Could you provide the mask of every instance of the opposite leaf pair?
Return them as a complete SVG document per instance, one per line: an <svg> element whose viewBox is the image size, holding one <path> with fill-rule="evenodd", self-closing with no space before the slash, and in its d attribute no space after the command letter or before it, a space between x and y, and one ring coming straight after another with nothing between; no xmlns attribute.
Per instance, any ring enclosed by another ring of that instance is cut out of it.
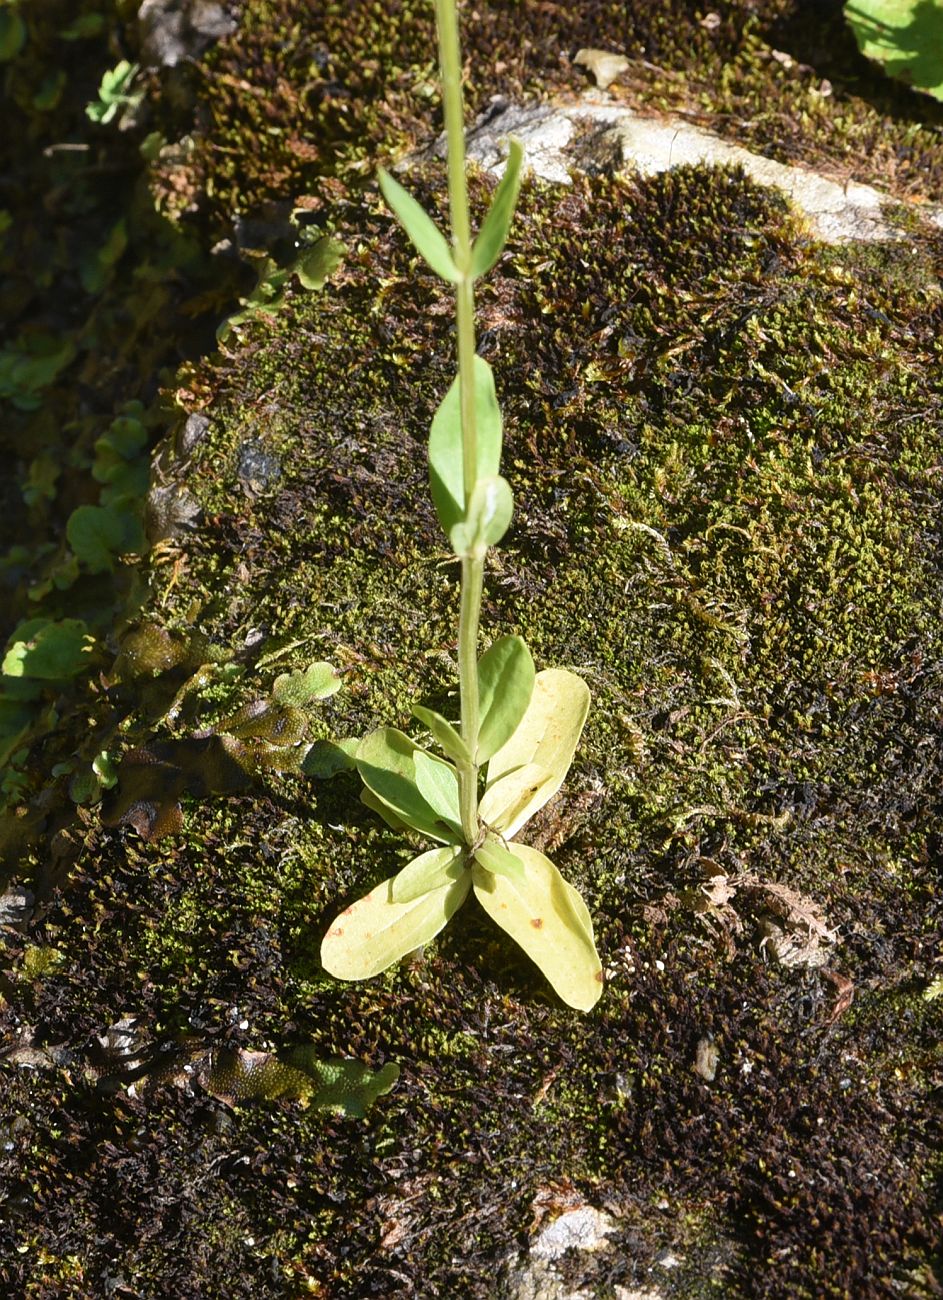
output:
<svg viewBox="0 0 943 1300"><path fill-rule="evenodd" d="M447 282L457 284L463 277L448 242L431 218L411 194L396 182L385 169L379 168L380 190L416 249L434 272ZM472 245L469 272L472 281L481 277L493 267L505 245L516 206L520 185L523 148L519 141L510 139L507 165L480 230Z"/></svg>
<svg viewBox="0 0 943 1300"><path fill-rule="evenodd" d="M535 962L564 1002L586 1011L600 998L603 974L594 943L592 921L582 898L544 854L513 839L523 826L560 788L573 757L589 706L589 689L576 674L551 668L531 677L532 691L509 733L487 754L487 778L479 809L481 832L474 846L464 843L458 807L458 779L455 767L427 752L394 728L381 728L366 737L357 751L357 765L365 785L363 800L397 829L412 829L439 841L442 846L425 852L340 915L324 939L321 952L324 968L340 979L362 979L377 974L437 935L472 891L484 909ZM509 637L497 642L487 654L521 658L502 643L523 641ZM500 736L503 729L496 724L491 735ZM500 708L504 719L514 715Z"/></svg>

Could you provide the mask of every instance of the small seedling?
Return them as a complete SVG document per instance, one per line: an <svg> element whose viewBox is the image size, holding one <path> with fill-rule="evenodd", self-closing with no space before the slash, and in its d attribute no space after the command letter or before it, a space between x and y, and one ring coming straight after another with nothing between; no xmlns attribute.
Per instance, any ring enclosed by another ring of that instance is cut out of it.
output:
<svg viewBox="0 0 943 1300"><path fill-rule="evenodd" d="M491 368L475 351L474 283L493 267L505 245L517 200L523 153L512 141L506 170L476 238L472 242L466 183L460 49L454 0L435 0L448 148L451 245L421 206L388 173L380 171L381 191L421 257L441 279L455 288L459 372L433 418L429 439L430 488L438 517L461 566L461 601L458 633L460 724L417 704L412 714L430 731L442 758L393 727L381 727L364 737L354 760L364 784L363 801L396 829L415 831L437 843L340 915L328 930L320 952L327 972L350 981L371 977L435 937L472 891L484 909L534 961L565 1003L588 1011L601 996L602 974L589 913L582 898L546 856L516 839L529 819L559 790L572 761L589 707L590 692L580 677L559 668L538 672L521 636L501 636L478 658L479 621L486 556L508 528L514 510L511 486L499 475L503 427Z"/></svg>
<svg viewBox="0 0 943 1300"><path fill-rule="evenodd" d="M282 267L271 257L255 257L256 284L248 296L239 300L241 309L221 322L217 330L217 338L222 344L241 326L259 317L272 316L283 307L287 299L287 291L292 278L296 277L306 290L320 291L328 278L341 262L345 250L340 242L328 236L322 236L304 244L290 265Z"/></svg>
<svg viewBox="0 0 943 1300"><path fill-rule="evenodd" d="M111 122L119 113L132 112L137 108L143 98L144 92L143 86L132 90L133 84L140 70L140 65L122 59L114 68L105 72L98 90L98 99L86 105L86 114L94 123L105 124Z"/></svg>

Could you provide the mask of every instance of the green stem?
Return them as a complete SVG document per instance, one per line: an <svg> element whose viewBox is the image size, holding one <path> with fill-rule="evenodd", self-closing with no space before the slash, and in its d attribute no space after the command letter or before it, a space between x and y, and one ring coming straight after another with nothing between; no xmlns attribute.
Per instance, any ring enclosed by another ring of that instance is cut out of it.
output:
<svg viewBox="0 0 943 1300"><path fill-rule="evenodd" d="M473 762L459 767L459 796L462 827L466 842L469 847L476 843L478 835L478 765L475 760L480 725L477 658L477 638L483 587L484 559L466 557L462 559L461 578L461 602L459 628L459 670L462 735L469 747Z"/></svg>
<svg viewBox="0 0 943 1300"><path fill-rule="evenodd" d="M473 281L470 274L472 246L465 165L464 119L460 46L455 0L435 0L447 144L448 178L454 261L464 279L456 286L457 338L463 442L463 460L465 503L467 508L477 477L477 443L475 421L473 366L475 352L474 297Z"/></svg>
<svg viewBox="0 0 943 1300"><path fill-rule="evenodd" d="M462 430L464 497L467 510L477 478L477 442L475 422L474 362L475 352L474 295L471 267L472 245L465 165L464 119L460 42L455 0L435 0L447 144L449 196L455 265L463 277L456 287L457 342ZM472 761L458 765L459 791L463 833L469 847L476 842L478 834L478 767L476 759L480 724L477 649L484 566L483 558L462 559L459 634L459 675L461 718L461 732L470 752Z"/></svg>

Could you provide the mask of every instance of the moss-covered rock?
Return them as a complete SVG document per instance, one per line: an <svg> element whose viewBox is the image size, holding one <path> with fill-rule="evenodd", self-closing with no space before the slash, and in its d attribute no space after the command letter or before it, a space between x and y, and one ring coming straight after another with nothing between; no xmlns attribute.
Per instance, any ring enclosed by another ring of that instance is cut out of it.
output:
<svg viewBox="0 0 943 1300"><path fill-rule="evenodd" d="M306 712L307 741L407 725L416 697L446 711L455 698L456 577L426 490L425 432L454 371L449 311L437 284L373 200L360 201L323 154L284 163L297 90L254 96L223 61L247 57L266 75L336 62L330 95L318 81L334 158L392 149L421 132L427 92L415 89L415 68L429 76L428 18L327 6L309 24L291 6L247 5L243 26L208 62L214 162L194 184L217 222L298 185L347 231L347 257L320 294L289 288L284 306L246 318L214 355L181 368L166 399L174 413L153 467L159 502L186 502L178 522L161 521L114 663L102 652L95 688L35 745L8 873L35 896L8 910L1 1013L18 1068L9 1064L1 1118L8 1189L0 1272L14 1294L491 1296L505 1294L537 1225L562 1205L588 1201L615 1219L607 1248L555 1267L565 1283L601 1297L656 1283L663 1295L768 1297L933 1295L940 1284L940 1000L924 998L941 954L939 235L916 226L892 246L825 248L810 241L782 198L735 171L682 168L648 179L575 176L570 188L528 183L506 255L479 291L480 350L495 368L517 511L489 569L482 626L487 636L518 630L539 663L568 665L590 682L595 706L562 796L529 829L589 902L608 975L596 1012L580 1018L555 1002L539 975L471 903L423 954L364 984L340 985L319 968L319 938L338 909L397 868L404 847L360 802L352 774L267 773L267 740L220 740L254 700L271 698L276 677L330 659L344 670L344 689ZM644 94L661 94L672 65L664 51L693 52L703 81L725 41L752 52L770 115L783 66L762 34L796 30L784 4L736 35L736 8L706 27L685 5L651 5L644 43L627 44L623 7L488 6L482 28L515 33L515 62L476 65L475 94L542 79L565 42L623 47L661 65ZM396 1061L401 1079L362 1122L330 1116L296 1100L225 1105L193 1063L301 1048L379 1068ZM71 812L63 754L122 756L116 788ZM433 210L444 205L442 169L430 163L410 181ZM225 151L223 127L251 131L253 156ZM877 128L866 104L845 142ZM481 212L490 184L475 177L473 204Z"/></svg>
<svg viewBox="0 0 943 1300"><path fill-rule="evenodd" d="M538 0L492 0L465 13L469 105L473 113L486 112L498 97L545 99L553 95L576 96L594 83L588 71L574 61L582 47L600 48L627 56L629 66L609 88L620 102L655 113L676 112L766 156L818 166L841 179L868 181L904 197L939 199L941 178L937 134L943 110L926 97L879 76L860 54L837 0L809 6L790 0L730 0L707 9L688 0L645 0L628 5L610 0L549 6ZM433 6L418 0L331 2L319 0L254 0L244 6L239 30L209 53L200 78L198 119L183 148L169 148L152 169L154 188L165 211L203 214L219 232L236 216L285 216L293 204L335 219L339 200L371 179L377 160L395 156L439 128L434 59Z"/></svg>

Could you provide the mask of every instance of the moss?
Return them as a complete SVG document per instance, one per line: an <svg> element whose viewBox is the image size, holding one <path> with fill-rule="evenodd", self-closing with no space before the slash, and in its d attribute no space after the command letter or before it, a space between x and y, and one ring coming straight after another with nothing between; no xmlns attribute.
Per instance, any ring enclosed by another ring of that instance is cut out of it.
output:
<svg viewBox="0 0 943 1300"><path fill-rule="evenodd" d="M28 946L23 953L20 971L23 978L31 982L45 977L55 970L62 960L62 955L54 948L48 947Z"/></svg>
<svg viewBox="0 0 943 1300"><path fill-rule="evenodd" d="M605 48L628 55L630 67L610 89L615 98L645 112L682 114L757 152L876 185L902 199L936 199L941 174L936 135L943 110L931 99L883 77L860 56L837 0L810 7L788 0L720 6L717 23L705 25L703 8L686 0L649 0L629 6L603 1L548 10L536 0L499 0L465 15L471 113L486 111L496 95L518 100L580 94L591 83L573 60L580 47ZM346 5L295 0L254 0L245 5L237 32L211 52L201 75L202 117L186 151L170 150L153 167L155 189L169 212L198 210L219 234L237 215L262 217L274 231L293 205L320 221L347 221L346 209L380 161L408 150L436 129L432 19L429 6L410 0L380 5L368 0Z"/></svg>
<svg viewBox="0 0 943 1300"><path fill-rule="evenodd" d="M48 837L70 869L31 864L41 902L28 942L60 952L62 963L30 987L5 989L4 1026L33 1025L38 1043L68 1054L68 1068L15 1077L3 1121L14 1128L2 1170L12 1188L0 1267L12 1293L67 1285L77 1256L86 1293L121 1284L178 1294L493 1295L532 1229L537 1197L564 1186L620 1215L619 1249L569 1267L601 1295L643 1282L660 1249L684 1255L674 1295L874 1296L931 1274L940 1191L938 1004L921 1001L939 940L939 442L937 249L932 239L881 250L825 250L807 241L781 201L736 173L689 168L649 180L576 180L568 192L529 185L508 254L480 293L481 347L499 377L517 520L488 575L486 631L522 630L540 663L565 663L587 675L596 701L572 780L533 829L589 901L608 969L608 991L594 1016L578 1019L555 1003L538 976L471 902L423 956L362 985L339 985L318 969L317 942L335 910L396 868L404 845L358 803L356 781L267 776L227 798L192 792L179 834L150 844L91 815L64 831L54 791L47 796ZM193 695L174 728L196 729L236 706L275 654L280 672L324 655L346 667L345 688L316 715L322 735L358 735L379 720L405 724L414 697L454 708L455 576L425 492L424 433L455 364L438 290L387 219L370 217L329 289L246 326L226 354L180 373L176 391L212 416L211 432L186 457L165 451L161 469L201 506L200 525L150 557L141 618L175 633L146 648L150 671L104 688L88 715L136 748L166 740L165 704L214 647L243 671ZM184 1081L189 1054L209 1047L280 1048L303 1042L374 1065L398 1059L403 1078L361 1126L324 1118L291 1104L229 1109ZM855 1000L842 1012L828 974L765 965L750 915L721 943L691 909L706 867L786 882L818 899L842 934L834 968L855 983ZM140 1037L138 1071L101 1058L96 1042L129 1015ZM239 473L247 441L279 465L262 485ZM692 1068L706 1034L720 1054L713 1084ZM424 197L443 194L441 168L418 175ZM261 7L245 30L262 46Z"/></svg>

